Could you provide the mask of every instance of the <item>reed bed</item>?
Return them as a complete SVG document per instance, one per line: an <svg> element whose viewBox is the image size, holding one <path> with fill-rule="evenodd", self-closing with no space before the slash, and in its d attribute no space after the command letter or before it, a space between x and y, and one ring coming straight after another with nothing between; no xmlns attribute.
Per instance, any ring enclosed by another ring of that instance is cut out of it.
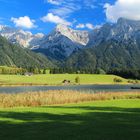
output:
<svg viewBox="0 0 140 140"><path fill-rule="evenodd" d="M76 91L72 91L58 90L56 91L52 90L54 91L40 92L33 92L14 94L0 94L0 107L23 107L38 106L53 105L62 104L75 103L91 101L102 100L107 100L124 99L140 99L140 92L131 92L123 93L119 92L115 93L101 93L93 94L83 93Z"/></svg>

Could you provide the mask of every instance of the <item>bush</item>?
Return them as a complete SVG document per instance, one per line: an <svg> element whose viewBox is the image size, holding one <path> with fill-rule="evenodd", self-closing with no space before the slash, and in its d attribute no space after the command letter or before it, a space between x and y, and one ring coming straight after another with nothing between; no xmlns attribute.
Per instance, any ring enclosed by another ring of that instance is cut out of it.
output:
<svg viewBox="0 0 140 140"><path fill-rule="evenodd" d="M126 81L129 83L133 83L133 81L131 80Z"/></svg>
<svg viewBox="0 0 140 140"><path fill-rule="evenodd" d="M75 83L80 84L80 77L78 75L75 79Z"/></svg>
<svg viewBox="0 0 140 140"><path fill-rule="evenodd" d="M135 84L138 84L140 82L137 80L135 80Z"/></svg>
<svg viewBox="0 0 140 140"><path fill-rule="evenodd" d="M116 83L124 82L121 80L123 79L118 78L114 78L113 82L114 81Z"/></svg>
<svg viewBox="0 0 140 140"><path fill-rule="evenodd" d="M128 80L127 82L131 84L138 84L140 82L137 80L133 81L135 80Z"/></svg>

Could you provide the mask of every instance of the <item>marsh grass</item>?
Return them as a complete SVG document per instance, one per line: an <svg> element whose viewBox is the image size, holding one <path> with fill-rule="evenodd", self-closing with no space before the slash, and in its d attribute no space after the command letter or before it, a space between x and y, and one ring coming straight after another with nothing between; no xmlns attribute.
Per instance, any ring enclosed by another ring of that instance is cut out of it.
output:
<svg viewBox="0 0 140 140"><path fill-rule="evenodd" d="M91 101L102 100L106 100L125 99L140 99L140 93L138 92L131 92L123 93L119 92L115 93L101 93L93 94L83 93L76 91L56 90L58 91L37 92L33 92L14 94L0 94L0 107L21 107L36 106L53 105L62 104L75 103Z"/></svg>

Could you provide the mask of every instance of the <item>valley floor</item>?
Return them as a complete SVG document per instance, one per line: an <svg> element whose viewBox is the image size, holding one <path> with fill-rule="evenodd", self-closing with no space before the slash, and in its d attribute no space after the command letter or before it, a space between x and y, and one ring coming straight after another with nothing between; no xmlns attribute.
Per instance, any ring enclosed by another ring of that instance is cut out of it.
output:
<svg viewBox="0 0 140 140"><path fill-rule="evenodd" d="M140 99L125 99L123 100L97 101L83 103L62 105L56 106L29 107L11 108L6 108L0 109L0 139L3 140L62 140L140 140Z"/></svg>
<svg viewBox="0 0 140 140"><path fill-rule="evenodd" d="M128 80L114 75L106 75L88 74L47 74L43 75L43 74L41 75L24 76L22 75L0 75L0 85L62 85L62 82L65 80L69 80L71 84L75 84L75 79L78 75L80 82L80 84L114 84L114 78L118 78L122 80L122 82L118 84L128 84Z"/></svg>

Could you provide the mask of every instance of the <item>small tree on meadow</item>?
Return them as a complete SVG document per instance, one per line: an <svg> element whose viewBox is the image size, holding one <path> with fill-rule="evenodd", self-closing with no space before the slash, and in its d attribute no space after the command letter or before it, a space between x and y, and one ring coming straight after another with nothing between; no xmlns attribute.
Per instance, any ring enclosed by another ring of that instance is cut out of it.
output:
<svg viewBox="0 0 140 140"><path fill-rule="evenodd" d="M78 84L80 84L80 77L78 75L75 79L75 83Z"/></svg>

